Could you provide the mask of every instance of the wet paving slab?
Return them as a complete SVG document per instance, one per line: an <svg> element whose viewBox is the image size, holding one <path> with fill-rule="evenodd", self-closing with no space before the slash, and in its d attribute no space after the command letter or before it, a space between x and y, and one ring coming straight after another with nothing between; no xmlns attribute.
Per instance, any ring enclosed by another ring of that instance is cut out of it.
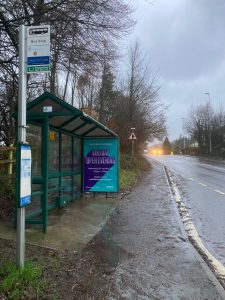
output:
<svg viewBox="0 0 225 300"><path fill-rule="evenodd" d="M113 212L120 197L119 195L106 198L105 195L98 195L94 198L92 194L90 195L86 195L72 203L69 203L64 207L60 209L55 209L49 212L48 232L45 235L39 225L26 225L25 237L27 243L61 250L76 251L81 251L86 244L90 241L103 226L111 213ZM16 238L16 232L12 225L13 224L4 224L0 222L0 238L15 240Z"/></svg>

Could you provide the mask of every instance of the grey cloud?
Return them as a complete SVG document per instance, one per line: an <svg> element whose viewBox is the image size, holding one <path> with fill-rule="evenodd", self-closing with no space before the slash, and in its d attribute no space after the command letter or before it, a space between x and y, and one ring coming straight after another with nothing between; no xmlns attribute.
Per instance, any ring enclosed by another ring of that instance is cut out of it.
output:
<svg viewBox="0 0 225 300"><path fill-rule="evenodd" d="M224 58L225 34L224 36L225 21L224 14L221 13L221 9L225 14L225 2L221 5L222 1L205 1L192 0L186 1L182 0L178 1L169 1L170 5L168 9L168 1L164 0L159 0L152 6L147 5L140 12L138 19L142 19L141 24L145 23L145 27L139 30L140 38L148 50L153 61L157 61L158 68L163 77L169 80L181 80L192 79L200 76L206 72L212 72L220 63ZM210 2L210 6L206 5Z"/></svg>
<svg viewBox="0 0 225 300"><path fill-rule="evenodd" d="M146 4L146 1L140 1L136 15L138 22L134 33L131 38L134 39L138 38L145 52L150 56L152 65L161 79L161 97L164 102L169 105L168 120L168 125L169 137L171 140L182 134L182 118L186 116L191 105L196 105L205 103L207 99L205 92L210 92L211 98L211 104L215 107L220 103L225 101L225 0L152 0L153 5Z"/></svg>

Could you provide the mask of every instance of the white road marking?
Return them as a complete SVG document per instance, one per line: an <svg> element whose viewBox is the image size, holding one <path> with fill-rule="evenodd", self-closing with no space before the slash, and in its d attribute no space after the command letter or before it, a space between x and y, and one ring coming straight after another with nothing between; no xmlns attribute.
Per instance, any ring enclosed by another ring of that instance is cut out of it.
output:
<svg viewBox="0 0 225 300"><path fill-rule="evenodd" d="M225 193L219 190L216 189L213 191L222 195L225 195ZM206 187L207 187L207 185L203 183L199 182L198 184L203 186ZM191 178L188 178L188 180L193 181L195 181Z"/></svg>
<svg viewBox="0 0 225 300"><path fill-rule="evenodd" d="M222 195L225 195L225 193L218 190L213 190L216 192Z"/></svg>
<svg viewBox="0 0 225 300"><path fill-rule="evenodd" d="M207 167L216 169L225 171L225 168L214 166L209 164L197 163L191 163L193 164L202 166L206 166Z"/></svg>
<svg viewBox="0 0 225 300"><path fill-rule="evenodd" d="M195 242L195 248L200 249L206 258L208 262L221 278L225 278L225 266L218 261L207 249L203 243L195 227L189 214L187 208L185 212L181 212L181 218L183 222L187 235L192 238ZM172 183L171 188L175 196L176 203L178 204L179 202L178 210L181 206L186 208L182 198L181 197L178 189L171 177L171 175L169 175L169 177Z"/></svg>

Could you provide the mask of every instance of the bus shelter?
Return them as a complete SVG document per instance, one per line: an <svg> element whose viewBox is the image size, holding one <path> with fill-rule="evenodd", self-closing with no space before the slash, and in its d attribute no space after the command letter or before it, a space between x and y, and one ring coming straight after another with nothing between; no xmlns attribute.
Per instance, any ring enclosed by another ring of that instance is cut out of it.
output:
<svg viewBox="0 0 225 300"><path fill-rule="evenodd" d="M118 192L118 137L114 132L85 113L46 91L44 94L27 104L27 142L31 145L32 153L32 201L26 208L26 224L38 224L42 226L43 232L47 232L49 210L55 208L59 208L81 196L82 192Z"/></svg>

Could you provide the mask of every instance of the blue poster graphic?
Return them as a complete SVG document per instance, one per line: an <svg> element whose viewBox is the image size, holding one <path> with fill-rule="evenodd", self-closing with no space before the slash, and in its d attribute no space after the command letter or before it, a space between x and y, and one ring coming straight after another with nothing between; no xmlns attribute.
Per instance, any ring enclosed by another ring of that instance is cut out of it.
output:
<svg viewBox="0 0 225 300"><path fill-rule="evenodd" d="M84 147L83 170L83 192L118 192L118 139L84 139Z"/></svg>

